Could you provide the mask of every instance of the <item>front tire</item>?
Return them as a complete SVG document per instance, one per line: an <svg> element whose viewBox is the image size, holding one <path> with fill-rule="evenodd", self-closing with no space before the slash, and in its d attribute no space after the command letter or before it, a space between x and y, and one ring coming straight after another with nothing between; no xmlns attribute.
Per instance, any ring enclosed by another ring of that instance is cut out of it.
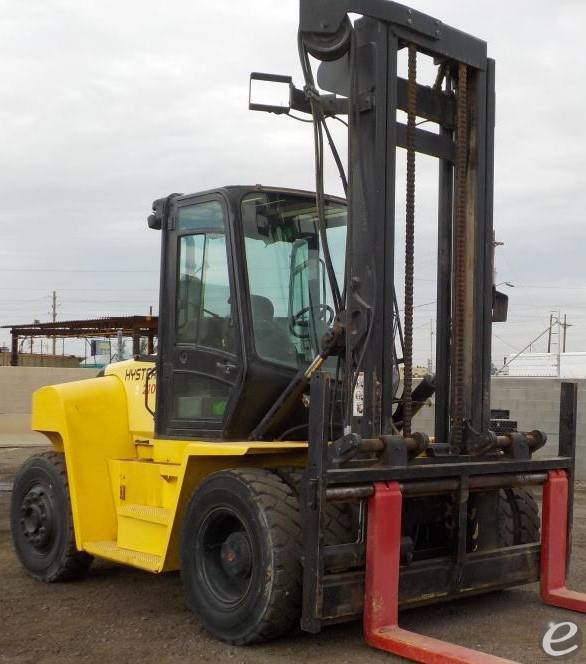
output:
<svg viewBox="0 0 586 664"><path fill-rule="evenodd" d="M499 538L501 546L510 546L540 542L540 521L538 505L531 493L525 488L508 488L500 491L499 498Z"/></svg>
<svg viewBox="0 0 586 664"><path fill-rule="evenodd" d="M186 510L183 526L181 549L181 574L187 603L207 630L221 640L236 645L255 643L279 637L294 628L299 622L301 595L301 531L298 500L291 488L273 472L261 469L233 469L215 473L206 478L194 493Z"/></svg>
<svg viewBox="0 0 586 664"><path fill-rule="evenodd" d="M63 453L48 452L30 457L23 465L15 477L11 500L10 513L11 529L14 547L19 560L28 573L33 577L44 582L53 582L76 579L85 576L93 560L92 556L77 550L75 542L69 492Z"/></svg>

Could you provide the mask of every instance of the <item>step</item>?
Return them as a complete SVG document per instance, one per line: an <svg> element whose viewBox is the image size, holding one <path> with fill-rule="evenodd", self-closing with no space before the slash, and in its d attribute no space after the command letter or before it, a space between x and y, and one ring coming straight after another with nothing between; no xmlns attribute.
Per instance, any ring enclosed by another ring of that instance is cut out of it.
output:
<svg viewBox="0 0 586 664"><path fill-rule="evenodd" d="M169 524L171 517L171 510L161 507L145 505L133 503L123 503L118 507L117 512L119 517L125 517L165 526Z"/></svg>
<svg viewBox="0 0 586 664"><path fill-rule="evenodd" d="M128 565L148 571L153 572L161 572L164 561L162 556L140 552L125 548L119 547L115 541L94 541L92 542L85 542L83 546L84 550L91 554L101 558Z"/></svg>
<svg viewBox="0 0 586 664"><path fill-rule="evenodd" d="M178 478L182 470L180 465L176 464L172 464L158 463L160 476L166 479L171 479Z"/></svg>

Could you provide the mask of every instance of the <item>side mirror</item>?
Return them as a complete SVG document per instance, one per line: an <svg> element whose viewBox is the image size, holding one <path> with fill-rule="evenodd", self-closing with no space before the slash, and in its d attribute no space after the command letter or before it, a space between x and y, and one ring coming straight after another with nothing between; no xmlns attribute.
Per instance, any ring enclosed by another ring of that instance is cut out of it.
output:
<svg viewBox="0 0 586 664"><path fill-rule="evenodd" d="M161 230L162 226L163 217L164 211L164 203L166 199L158 199L153 202L152 207L153 213L148 216L147 218L148 228L155 230Z"/></svg>
<svg viewBox="0 0 586 664"><path fill-rule="evenodd" d="M153 202L152 207L153 214L152 214L147 217L148 228L156 230L161 230L166 223L172 201L182 194L174 193L164 198L158 199Z"/></svg>
<svg viewBox="0 0 586 664"><path fill-rule="evenodd" d="M291 76L254 72L250 74L249 93L249 110L264 111L279 114L288 114L291 108L291 91L293 87Z"/></svg>

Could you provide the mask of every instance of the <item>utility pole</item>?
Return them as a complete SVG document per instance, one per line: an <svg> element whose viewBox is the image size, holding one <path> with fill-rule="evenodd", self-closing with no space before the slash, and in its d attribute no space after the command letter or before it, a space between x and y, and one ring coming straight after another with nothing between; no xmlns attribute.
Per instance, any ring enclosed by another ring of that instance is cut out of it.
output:
<svg viewBox="0 0 586 664"><path fill-rule="evenodd" d="M548 341L547 350L548 354L553 354L554 343L557 344L555 351L556 370L558 378L561 374L561 354L562 350L561 335L561 313L559 310L556 312L551 312L550 316L548 332ZM556 329L557 327L557 331L553 331Z"/></svg>
<svg viewBox="0 0 586 664"><path fill-rule="evenodd" d="M118 361L122 361L124 359L125 349L125 345L123 335L123 330L118 330L117 335L117 349Z"/></svg>
<svg viewBox="0 0 586 664"><path fill-rule="evenodd" d="M567 314L564 314L564 321L561 325L563 328L563 341L562 352L565 354L566 350L567 328L572 326L573 325L567 323Z"/></svg>
<svg viewBox="0 0 586 664"><path fill-rule="evenodd" d="M561 321L561 313L559 310L556 312L551 312L550 315L548 339L547 352L551 353L555 352L558 356L562 351L562 335L561 330L564 325ZM565 333L565 326L564 331Z"/></svg>
<svg viewBox="0 0 586 664"><path fill-rule="evenodd" d="M433 353L434 349L433 336L434 336L433 319L430 319L430 354L429 365L428 369L430 374L433 374Z"/></svg>
<svg viewBox="0 0 586 664"><path fill-rule="evenodd" d="M561 353L562 349L561 340L561 311L559 310L551 315L550 338L553 338L554 334L557 336L557 350L556 354L557 372L557 376L560 377L561 375ZM554 326L557 326L557 331L558 332L554 333Z"/></svg>
<svg viewBox="0 0 586 664"><path fill-rule="evenodd" d="M57 295L55 289L52 292L52 305L51 312L52 322L55 323L57 319ZM54 334L52 337L52 355L55 356L56 354L56 338Z"/></svg>

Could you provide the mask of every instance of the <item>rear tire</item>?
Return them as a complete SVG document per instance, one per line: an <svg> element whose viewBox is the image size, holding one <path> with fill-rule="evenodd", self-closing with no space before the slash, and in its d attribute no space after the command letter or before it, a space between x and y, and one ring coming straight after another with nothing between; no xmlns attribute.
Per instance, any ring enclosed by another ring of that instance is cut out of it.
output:
<svg viewBox="0 0 586 664"><path fill-rule="evenodd" d="M181 574L187 603L206 629L216 637L231 644L240 645L260 642L279 637L299 624L301 597L301 531L298 500L292 489L273 472L253 468L221 471L207 477L192 496L184 517L181 548Z"/></svg>
<svg viewBox="0 0 586 664"><path fill-rule="evenodd" d="M15 477L11 499L10 514L11 528L14 547L18 558L28 573L36 579L46 582L53 582L77 579L86 575L94 558L86 553L78 551L76 547L65 463L63 453L48 452L30 457L23 465Z"/></svg>

